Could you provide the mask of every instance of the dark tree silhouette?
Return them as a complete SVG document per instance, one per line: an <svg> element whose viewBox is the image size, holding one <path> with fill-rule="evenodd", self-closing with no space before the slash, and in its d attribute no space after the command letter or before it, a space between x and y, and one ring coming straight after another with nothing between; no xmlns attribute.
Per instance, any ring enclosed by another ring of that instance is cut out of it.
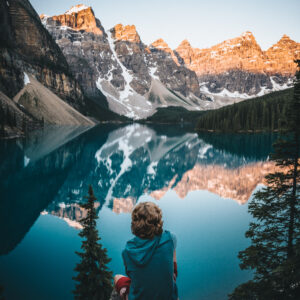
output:
<svg viewBox="0 0 300 300"><path fill-rule="evenodd" d="M289 299L299 299L300 291L300 205L299 190L300 168L300 97L300 61L297 61L298 65L295 82L294 95L287 108L287 122L285 130L281 133L281 137L274 145L274 153L271 157L278 167L278 171L266 176L267 186L256 193L252 201L249 205L249 212L257 221L250 223L250 227L245 236L251 239L251 245L239 254L242 269L254 269L254 279L239 286L228 298L233 299L270 299L274 300Z"/></svg>
<svg viewBox="0 0 300 300"><path fill-rule="evenodd" d="M79 235L80 237L84 238L81 248L84 252L75 252L80 256L81 260L77 265L75 270L79 274L75 277L72 278L78 282L74 291L73 292L76 299L89 299L106 300L110 297L112 290L112 272L109 271L107 265L111 260L107 255L107 251L99 242L100 238L98 234L98 230L96 228L96 220L98 217L96 213L95 204L96 198L93 191L92 186L89 186L88 202L80 206L87 211L87 217L82 219L80 222L82 224L83 228Z"/></svg>
<svg viewBox="0 0 300 300"><path fill-rule="evenodd" d="M226 132L232 132L249 131L253 132L258 131L277 131L285 128L287 117L287 107L290 101L293 97L294 89L289 89L283 91L275 92L258 98L246 100L235 104L226 106L218 109L205 112L198 118L196 129L199 131L206 131L208 130Z"/></svg>

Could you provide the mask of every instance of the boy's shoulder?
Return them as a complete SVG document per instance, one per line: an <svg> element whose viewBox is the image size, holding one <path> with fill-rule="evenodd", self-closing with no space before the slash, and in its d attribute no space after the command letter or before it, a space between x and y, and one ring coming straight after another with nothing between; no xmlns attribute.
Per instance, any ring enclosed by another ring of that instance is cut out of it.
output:
<svg viewBox="0 0 300 300"><path fill-rule="evenodd" d="M151 240L149 239L142 239L136 236L133 237L126 242L124 250L121 252L123 252L133 247L134 248L139 244L143 244L149 242L151 243L154 239L158 239L158 243L168 240L170 240L173 242L174 248L175 249L177 245L177 239L176 235L168 230L164 230L162 234L159 238L157 237Z"/></svg>
<svg viewBox="0 0 300 300"><path fill-rule="evenodd" d="M170 233L173 243L174 247L175 250L177 246L177 238L175 234L171 232Z"/></svg>
<svg viewBox="0 0 300 300"><path fill-rule="evenodd" d="M171 239L173 243L174 249L176 249L177 243L177 238L175 234L174 233L167 230L166 230L162 233L165 234Z"/></svg>

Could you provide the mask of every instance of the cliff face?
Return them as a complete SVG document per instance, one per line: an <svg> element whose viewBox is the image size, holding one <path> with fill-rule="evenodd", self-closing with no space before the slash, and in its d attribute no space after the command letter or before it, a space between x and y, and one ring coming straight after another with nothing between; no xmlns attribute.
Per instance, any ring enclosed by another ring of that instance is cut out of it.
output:
<svg viewBox="0 0 300 300"><path fill-rule="evenodd" d="M96 87L97 73L97 67L103 68L106 73L109 69L109 65L110 61L105 54L101 63L98 56L100 52L106 53L109 50L108 45L105 41L105 35L104 30L99 21L95 19L93 11L89 8L85 8L85 6L77 6L62 15L55 16L50 18L44 15L41 15L41 20L43 24L48 30L62 51L69 64L72 73L80 83L85 93L89 97L101 97L102 95Z"/></svg>
<svg viewBox="0 0 300 300"><path fill-rule="evenodd" d="M263 94L265 90L275 90L287 87L290 82L291 77L295 74L296 67L294 60L300 58L300 44L293 41L285 34L280 41L265 51L260 48L251 32L246 32L239 37L227 40L210 48L204 49L193 48L187 40L183 41L175 51L181 63L197 73L200 82L202 82L202 90L213 93L220 93L225 89L231 93L237 92L240 94L252 95Z"/></svg>
<svg viewBox="0 0 300 300"><path fill-rule="evenodd" d="M233 69L238 69L248 71L254 71L257 67L261 65L263 58L263 54L261 49L257 43L254 37L250 32L247 32L240 37L225 41L217 45L207 49L195 49L186 41L182 42L176 50L176 51L188 67L196 72L198 76L209 74L218 74ZM256 59L250 62L249 57L256 57Z"/></svg>
<svg viewBox="0 0 300 300"><path fill-rule="evenodd" d="M129 25L123 26L122 24L118 24L113 28L112 32L113 38L118 41L126 41L134 43L141 43L141 40L139 34L137 33L135 25Z"/></svg>
<svg viewBox="0 0 300 300"><path fill-rule="evenodd" d="M268 49L265 53L266 57L267 57L267 61L265 61L265 69L264 67L265 72L272 74L280 74L286 76L294 75L297 69L296 65L294 62L294 60L300 59L300 44L290 39L287 35L283 35L283 37L275 44Z"/></svg>
<svg viewBox="0 0 300 300"><path fill-rule="evenodd" d="M150 49L154 49L162 51L170 54L172 58L177 65L179 65L178 59L174 52L163 39L160 38L154 42L149 46Z"/></svg>
<svg viewBox="0 0 300 300"><path fill-rule="evenodd" d="M246 32L239 37L227 40L210 48L202 49L193 48L187 40L183 41L176 50L183 63L196 72L198 76L210 74L219 74L230 70L237 69L249 72L258 73L266 73L270 75L279 74L283 76L287 76L294 75L296 68L296 64L292 61L300 58L300 44L290 39L288 36L284 35L279 42L275 44L266 51L263 51L257 43L251 32Z"/></svg>
<svg viewBox="0 0 300 300"><path fill-rule="evenodd" d="M3 137L11 137L9 138L22 137L25 132L41 127L41 125L39 121L26 111L23 107L19 106L13 101L3 93L0 90L0 125L1 123L0 136Z"/></svg>
<svg viewBox="0 0 300 300"><path fill-rule="evenodd" d="M83 97L81 89L79 85L70 74L67 62L61 51L47 31L43 27L38 16L28 1L13 0L1 1L1 29L6 33L0 37L2 38L1 43L0 66L0 72L1 76L0 83L0 88L7 96L12 97L24 86L24 72L33 75L39 81L59 96L74 106L79 108L83 103Z"/></svg>
<svg viewBox="0 0 300 300"><path fill-rule="evenodd" d="M97 21L94 16L94 13L91 8L84 5L76 5L66 12L65 14L51 17L53 20L59 22L62 26L66 26L71 28L77 31L83 30L87 32L91 32L96 34L103 35L103 31L101 29L99 25L100 25Z"/></svg>
<svg viewBox="0 0 300 300"><path fill-rule="evenodd" d="M190 99L195 96L203 100L210 100L203 96L200 92L199 87L199 83L196 74L192 71L185 67L179 65L177 58L173 51L169 47L167 43L163 39L159 39L152 44L146 49L149 49L149 60L152 64L152 68L153 74L157 76L160 81L169 89L171 89L177 92L185 97Z"/></svg>
<svg viewBox="0 0 300 300"><path fill-rule="evenodd" d="M36 102L47 104L45 94L54 95L58 101L70 111L72 111L72 116L66 124L81 124L82 119L85 123L93 124L78 112L72 109L74 108L81 111L85 111L86 102L80 85L71 73L69 66L61 50L49 33L42 24L39 17L28 0L9 0L0 2L0 90L7 98L1 102L2 109L5 110L10 107L17 120L16 128L20 130L19 134L24 133L24 124L30 129L32 126L32 122L37 125L43 120L54 124L61 123L65 124L64 120L57 121L56 114L60 113L59 107L54 106L51 108L53 115L49 116L49 110L32 110L33 106L27 105L31 100ZM23 89L26 89L26 102L12 104L13 99L17 102L16 97ZM33 89L26 87L30 81L29 77L39 85L39 89ZM10 104L6 103L10 100ZM18 121L21 117L22 121Z"/></svg>

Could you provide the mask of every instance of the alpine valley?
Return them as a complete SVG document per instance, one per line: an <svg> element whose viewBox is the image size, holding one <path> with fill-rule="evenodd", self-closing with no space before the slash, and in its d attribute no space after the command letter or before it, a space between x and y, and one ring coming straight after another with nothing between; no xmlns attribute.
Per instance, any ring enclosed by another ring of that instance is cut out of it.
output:
<svg viewBox="0 0 300 300"><path fill-rule="evenodd" d="M134 25L125 25L119 24L110 29L105 29L95 15L91 7L79 4L64 13L54 16L38 15L28 0L0 0L0 106L3 123L1 129L9 135L7 124L14 125L11 134L20 134L29 128L38 127L45 123L64 125L84 125L91 126L100 121L115 120L119 121L144 119L152 115L161 107L181 107L190 111L198 111L214 109L250 98L291 87L296 69L295 59L300 59L300 44L292 40L286 35L266 51L261 50L252 33L248 31L238 37L224 41L210 48L204 49L193 48L186 39L173 51L164 40L159 39L148 45L144 44Z"/></svg>

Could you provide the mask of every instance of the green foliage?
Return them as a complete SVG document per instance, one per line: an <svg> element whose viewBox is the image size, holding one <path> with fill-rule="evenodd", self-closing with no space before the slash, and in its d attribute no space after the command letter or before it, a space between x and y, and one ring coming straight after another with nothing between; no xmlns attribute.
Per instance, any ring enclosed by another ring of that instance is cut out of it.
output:
<svg viewBox="0 0 300 300"><path fill-rule="evenodd" d="M142 123L153 123L162 124L187 123L196 124L197 121L199 117L206 113L203 111L189 111L184 108L180 107L174 107L170 106L172 107L162 108L158 108L157 112L145 120L139 121Z"/></svg>
<svg viewBox="0 0 300 300"><path fill-rule="evenodd" d="M105 105L107 101L104 95L102 95L95 99L94 99L86 97L85 100L85 105L81 110L82 113L89 116L93 117L98 120L104 122L102 121L123 122L131 122L131 120L124 116L118 114L110 110L107 105Z"/></svg>
<svg viewBox="0 0 300 300"><path fill-rule="evenodd" d="M79 235L83 239L81 248L84 252L75 252L81 257L81 262L77 264L75 270L79 274L75 277L72 278L78 282L74 291L73 292L76 299L86 299L105 300L109 299L112 291L112 272L109 271L107 265L111 260L107 255L107 250L98 242L100 239L96 225L96 220L98 217L96 213L95 204L96 197L94 195L92 187L90 185L89 190L88 202L80 206L87 211L87 217L82 219L80 222L82 224L83 228Z"/></svg>
<svg viewBox="0 0 300 300"><path fill-rule="evenodd" d="M216 131L229 132L250 131L254 132L259 131L269 131L280 130L285 128L288 116L287 115L287 110L288 104L293 97L293 89L289 89L284 91L276 92L257 98L243 101L232 105L226 106L216 110L209 111L201 116L198 120L197 125L197 131L205 131L209 130Z"/></svg>
<svg viewBox="0 0 300 300"><path fill-rule="evenodd" d="M266 176L267 186L255 194L248 208L255 221L250 223L249 229L246 233L246 237L251 239L251 245L239 253L241 269L254 269L254 276L253 280L238 286L228 298L233 299L296 299L300 292L300 200L299 193L300 165L300 92L300 73L297 72L293 98L288 103L286 114L287 122L284 129L281 133L281 137L274 145L275 152L271 156L271 160L275 162L279 170Z"/></svg>

